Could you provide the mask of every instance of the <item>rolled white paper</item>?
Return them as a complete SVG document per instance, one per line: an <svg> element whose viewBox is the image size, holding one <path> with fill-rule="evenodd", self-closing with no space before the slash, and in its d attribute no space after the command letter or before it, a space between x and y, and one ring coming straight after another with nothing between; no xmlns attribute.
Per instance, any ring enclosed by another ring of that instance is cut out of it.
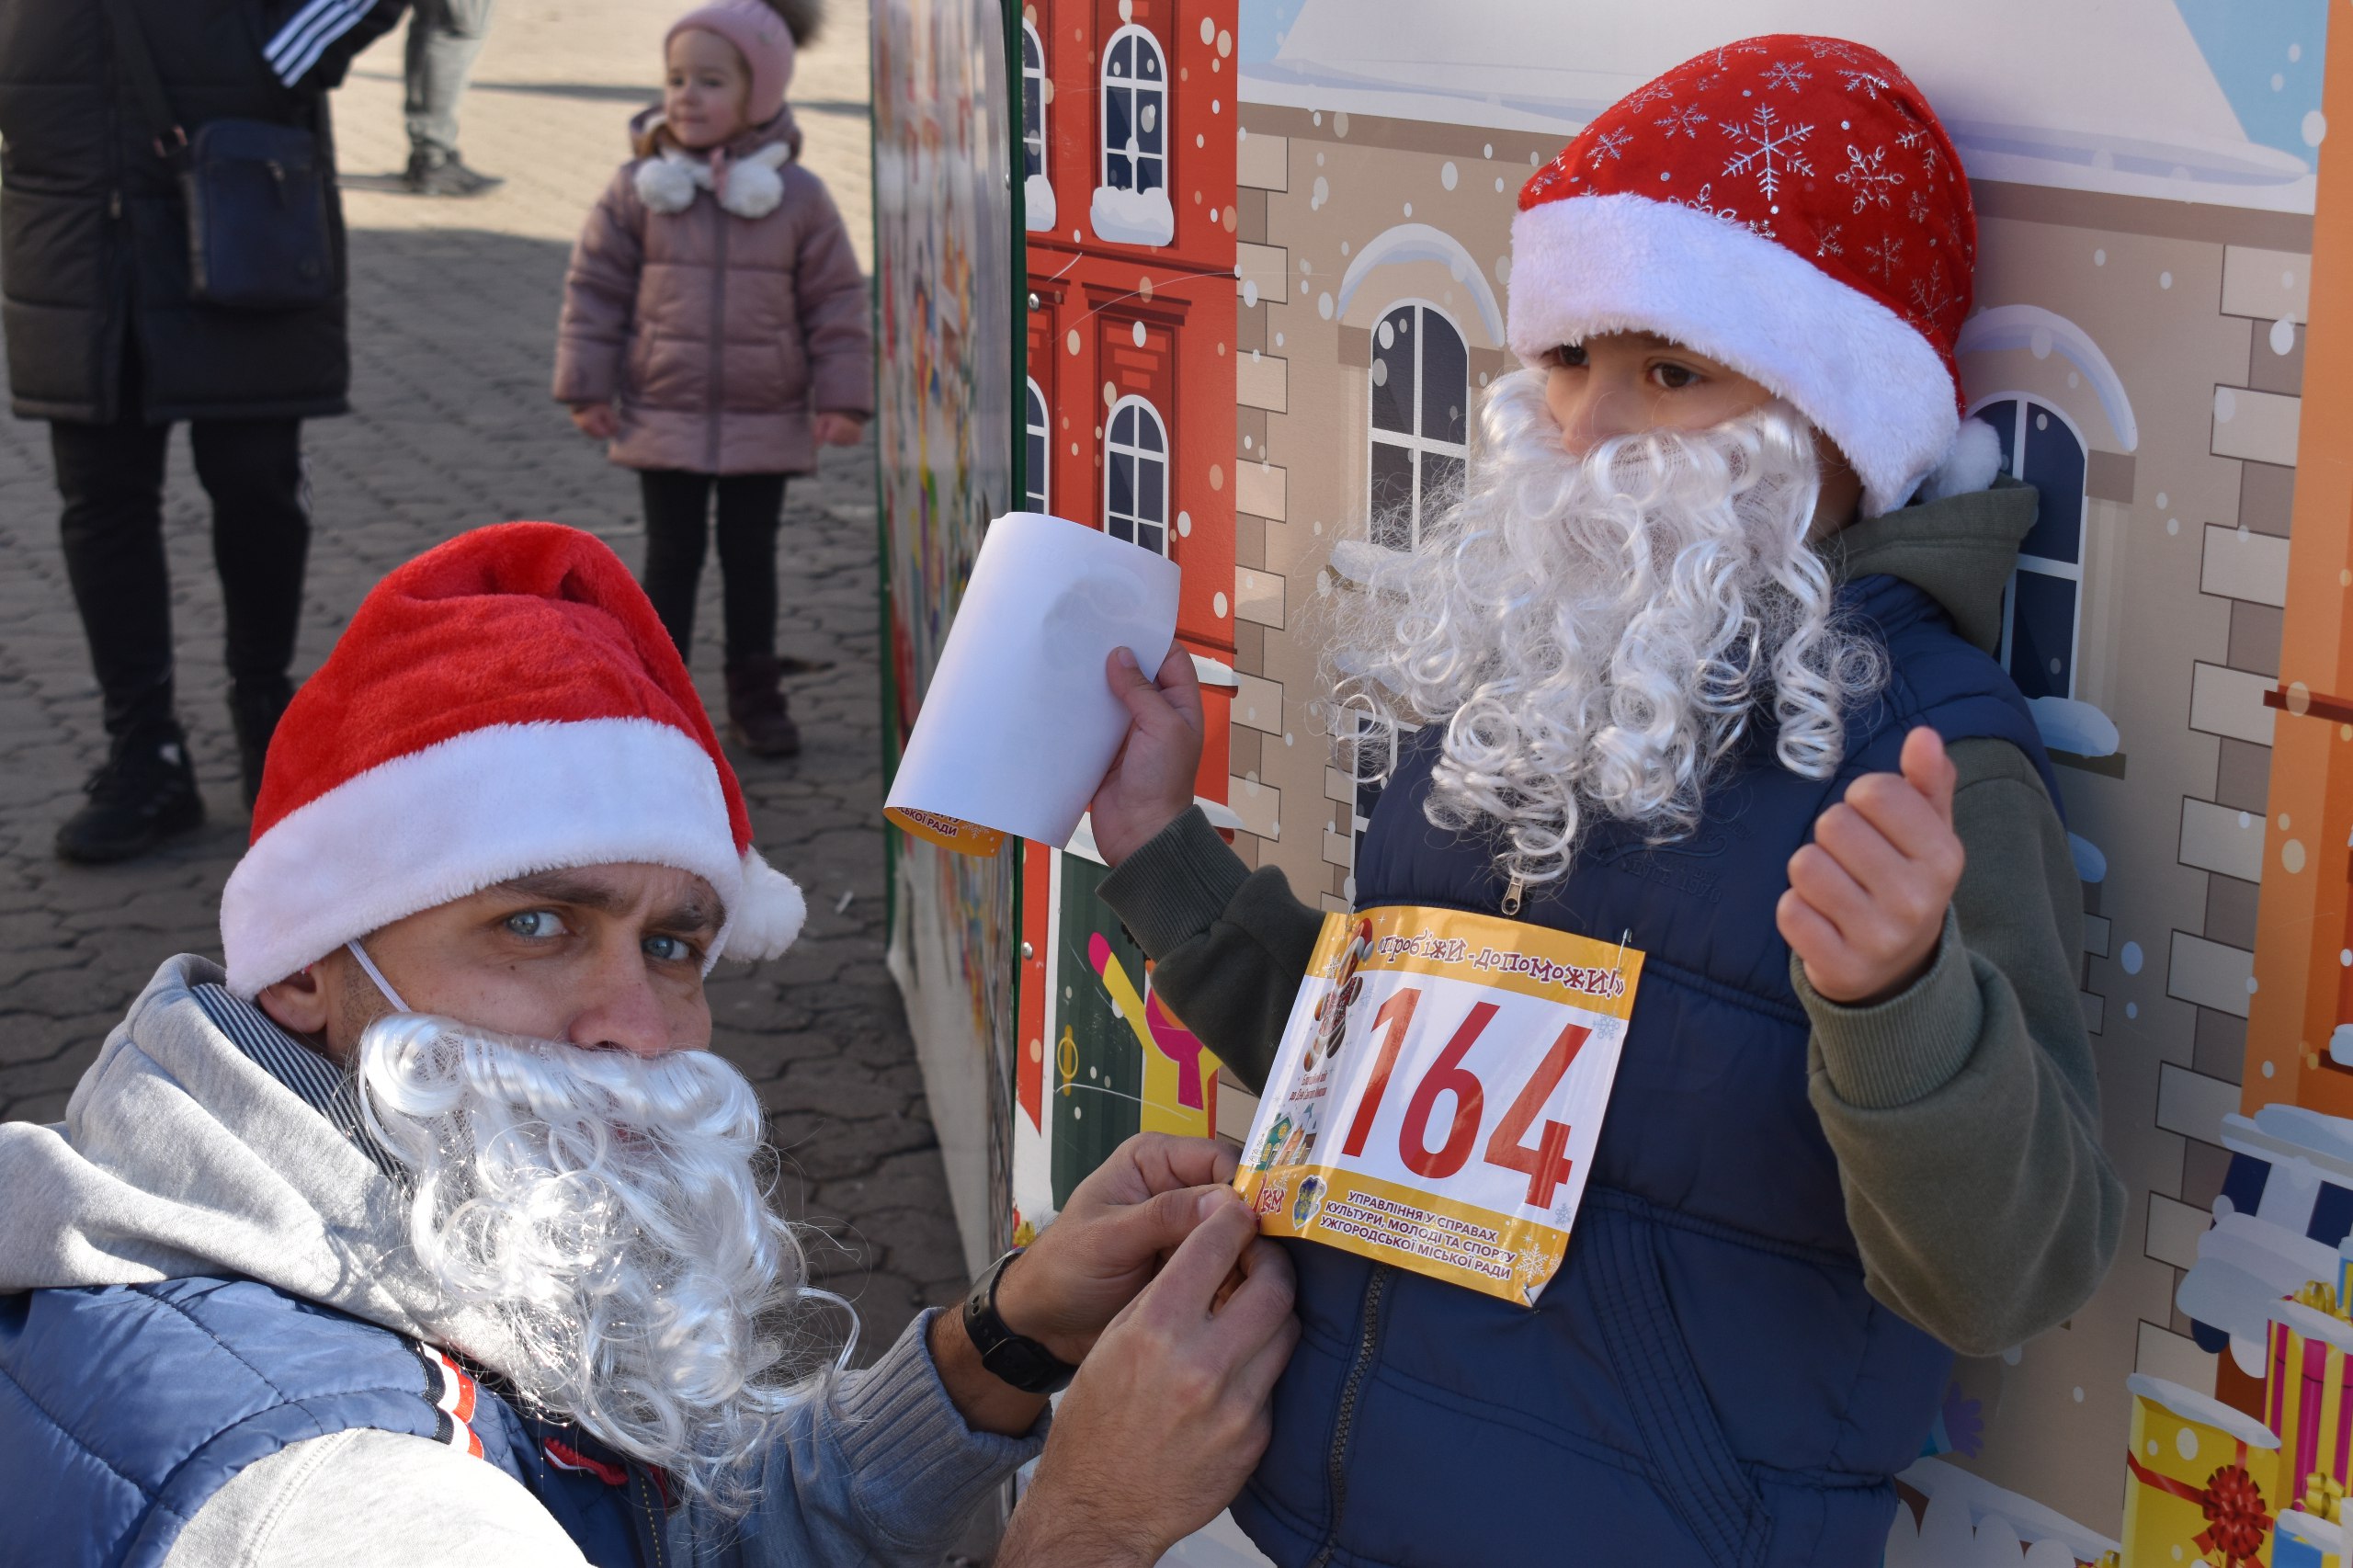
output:
<svg viewBox="0 0 2353 1568"><path fill-rule="evenodd" d="M1174 642L1181 573L1174 562L1086 526L1043 514L1015 512L995 520L985 536L886 801L885 814L908 832L968 854L993 854L1006 833L1059 847L1069 841L1125 737L1130 716L1107 682L1105 664L1114 648L1127 646L1146 672L1155 671Z"/></svg>

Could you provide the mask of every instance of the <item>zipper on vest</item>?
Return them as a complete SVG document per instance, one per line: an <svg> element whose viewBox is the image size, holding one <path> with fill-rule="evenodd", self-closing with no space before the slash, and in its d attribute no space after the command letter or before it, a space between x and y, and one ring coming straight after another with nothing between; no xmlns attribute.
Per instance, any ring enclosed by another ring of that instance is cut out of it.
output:
<svg viewBox="0 0 2353 1568"><path fill-rule="evenodd" d="M1336 1550L1336 1540L1346 1499L1347 1459L1356 1408L1374 1355L1386 1292L1397 1271L1392 1265L1375 1265L1367 1289L1357 1346L1343 1390L1327 1468L1332 1513L1330 1528L1321 1550L1307 1568L1325 1568Z"/></svg>
<svg viewBox="0 0 2353 1568"><path fill-rule="evenodd" d="M1525 888L1525 877L1517 871L1512 875L1500 906L1500 913L1506 916L1517 916L1522 905Z"/></svg>

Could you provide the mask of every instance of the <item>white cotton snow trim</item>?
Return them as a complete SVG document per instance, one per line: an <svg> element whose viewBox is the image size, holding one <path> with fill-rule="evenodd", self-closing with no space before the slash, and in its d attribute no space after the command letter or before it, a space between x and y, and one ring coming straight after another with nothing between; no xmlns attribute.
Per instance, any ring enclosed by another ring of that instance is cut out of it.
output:
<svg viewBox="0 0 2353 1568"><path fill-rule="evenodd" d="M1830 277L1785 247L1736 223L1679 204L1619 194L1553 200L1519 213L1513 223L1507 337L1514 351L1531 366L1558 346L1612 331L1654 331L1737 369L1791 403L1845 451L1864 481L1863 516L1876 516L1903 506L1951 447L1959 419L1951 375L1929 341L1886 306Z"/></svg>
<svg viewBox="0 0 2353 1568"><path fill-rule="evenodd" d="M801 893L789 880L733 843L723 785L709 755L685 732L647 719L607 720L485 726L371 768L292 812L265 832L233 869L222 897L222 931L230 990L244 998L390 923L514 878L561 868L632 862L677 867L708 881L728 912L711 957L771 958L791 941L804 916Z"/></svg>
<svg viewBox="0 0 2353 1568"><path fill-rule="evenodd" d="M1943 460L1924 481L1915 498L1924 503L1988 489L2001 471L2002 453L1999 435L1990 424L1977 418L1961 419L1951 445Z"/></svg>
<svg viewBox="0 0 2353 1568"><path fill-rule="evenodd" d="M741 159L729 161L724 167L723 187L717 193L722 209L736 216L752 219L767 216L781 203L783 188L779 167L792 156L790 146L775 142ZM672 215L689 207L699 190L714 188L710 162L671 149L640 162L632 181L641 199L654 212Z"/></svg>

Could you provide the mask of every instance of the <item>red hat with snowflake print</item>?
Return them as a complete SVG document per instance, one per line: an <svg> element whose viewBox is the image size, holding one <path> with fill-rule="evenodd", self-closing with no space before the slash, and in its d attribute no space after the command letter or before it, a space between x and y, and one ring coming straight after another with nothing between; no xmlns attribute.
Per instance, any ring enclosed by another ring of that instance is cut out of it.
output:
<svg viewBox="0 0 2353 1568"><path fill-rule="evenodd" d="M797 935L806 912L800 890L754 850L744 798L679 655L643 592L610 548L585 532L545 522L517 522L469 531L392 571L365 597L325 664L298 692L271 741L246 853L222 892L222 926L230 990L246 997L387 924L517 877L562 868L631 862L677 867L705 879L724 903L724 923L710 955L754 959L780 953Z"/></svg>
<svg viewBox="0 0 2353 1568"><path fill-rule="evenodd" d="M1653 331L1734 369L1789 402L1844 450L1864 483L1864 516L1896 509L1929 481L1934 494L1984 487L1999 467L1998 443L1988 427L1962 426L1953 345L1970 307L1977 232L1969 187L1952 143L1917 87L1881 52L1824 36L1769 35L1731 43L1680 64L1604 111L1523 187L1514 225L1508 335L1512 349L1532 365L1556 347L1610 331Z"/></svg>

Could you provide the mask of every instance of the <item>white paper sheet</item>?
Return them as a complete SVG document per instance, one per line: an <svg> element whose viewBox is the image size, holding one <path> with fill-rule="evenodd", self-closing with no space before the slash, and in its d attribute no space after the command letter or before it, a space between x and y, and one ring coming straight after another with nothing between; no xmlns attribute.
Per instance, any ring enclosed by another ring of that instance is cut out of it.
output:
<svg viewBox="0 0 2353 1568"><path fill-rule="evenodd" d="M997 518L989 528L886 801L885 812L904 829L964 853L992 854L1007 833L1060 847L1069 841L1127 732L1129 714L1107 684L1106 662L1114 647L1128 646L1146 672L1155 671L1174 641L1181 574L1174 562L1082 525L1042 514L1017 512Z"/></svg>

